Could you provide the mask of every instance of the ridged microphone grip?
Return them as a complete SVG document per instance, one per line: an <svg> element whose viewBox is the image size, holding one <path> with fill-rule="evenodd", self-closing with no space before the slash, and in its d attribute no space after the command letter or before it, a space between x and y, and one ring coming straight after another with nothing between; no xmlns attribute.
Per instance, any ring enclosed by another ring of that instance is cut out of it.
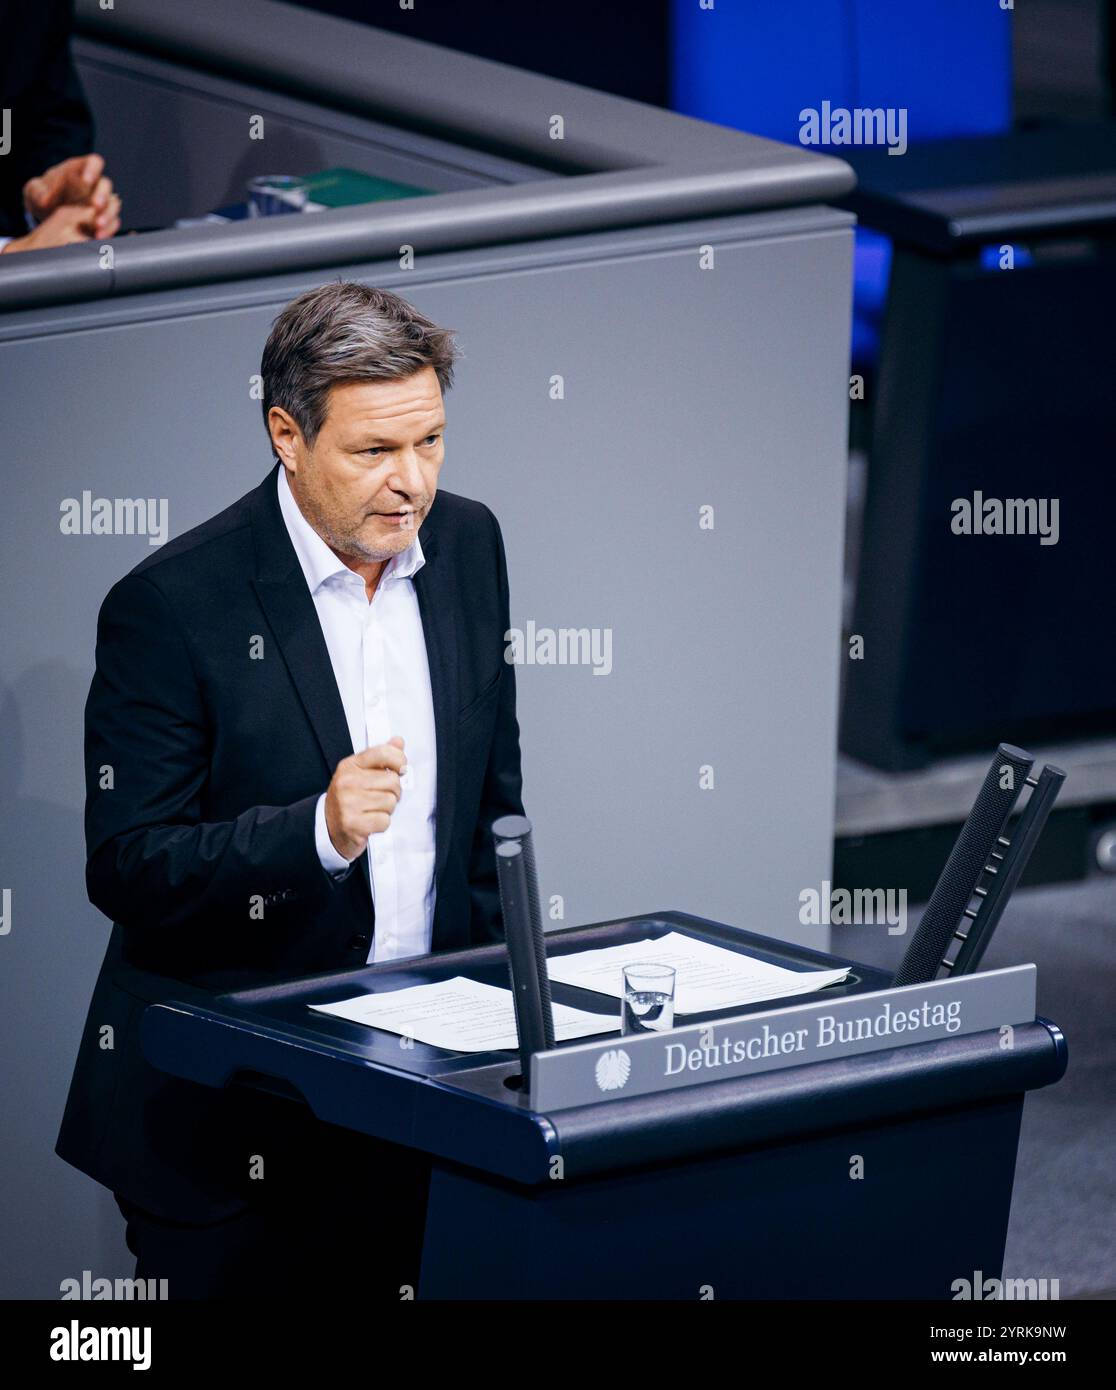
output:
<svg viewBox="0 0 1116 1390"><path fill-rule="evenodd" d="M1014 888L1024 872L1066 776L1062 769L1047 764L1040 774L1026 807L1011 827L1010 846L1006 851L998 873L981 902L976 919L968 929L967 937L954 959L953 977L976 971Z"/></svg>
<svg viewBox="0 0 1116 1390"><path fill-rule="evenodd" d="M972 807L932 893L918 927L894 977L894 986L924 983L935 979L964 911L985 868L1033 764L1033 756L1012 745L1000 744Z"/></svg>

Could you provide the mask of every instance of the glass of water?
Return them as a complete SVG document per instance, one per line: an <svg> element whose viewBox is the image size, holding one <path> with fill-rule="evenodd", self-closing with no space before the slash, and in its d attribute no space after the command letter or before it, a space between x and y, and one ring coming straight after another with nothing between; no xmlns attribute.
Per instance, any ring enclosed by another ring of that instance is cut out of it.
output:
<svg viewBox="0 0 1116 1390"><path fill-rule="evenodd" d="M251 217L271 216L301 212L308 199L308 182L300 177L281 175L263 175L248 180L248 212Z"/></svg>
<svg viewBox="0 0 1116 1390"><path fill-rule="evenodd" d="M654 1032L664 1032L673 1029L676 968L667 965L634 963L623 968L622 1036Z"/></svg>

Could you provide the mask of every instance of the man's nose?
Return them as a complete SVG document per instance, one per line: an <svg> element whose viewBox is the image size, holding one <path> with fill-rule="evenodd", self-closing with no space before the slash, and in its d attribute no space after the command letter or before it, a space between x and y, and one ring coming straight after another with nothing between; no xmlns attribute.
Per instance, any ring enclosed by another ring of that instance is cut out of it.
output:
<svg viewBox="0 0 1116 1390"><path fill-rule="evenodd" d="M389 480L390 487L412 498L420 496L425 492L425 486L418 456L414 450L400 451L395 458L396 465Z"/></svg>

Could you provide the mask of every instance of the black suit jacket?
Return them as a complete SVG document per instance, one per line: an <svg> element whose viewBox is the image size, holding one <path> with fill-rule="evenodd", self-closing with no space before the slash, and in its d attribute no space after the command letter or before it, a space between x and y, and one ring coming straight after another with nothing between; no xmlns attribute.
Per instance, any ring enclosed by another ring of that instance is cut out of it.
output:
<svg viewBox="0 0 1116 1390"><path fill-rule="evenodd" d="M218 1092L157 1073L141 1058L139 1017L166 977L217 990L364 965L372 941L374 913L366 854L338 880L321 869L315 846L314 809L338 762L354 751L315 606L282 518L276 491L278 463L262 484L222 513L155 552L112 588L99 613L95 672L86 707L86 876L90 900L115 922L87 1021L57 1147L60 1156L138 1205L173 1220L210 1220L233 1212L244 1199L248 1152L259 1152L265 1102L241 1092ZM503 660L510 599L501 533L491 510L476 501L439 491L419 534L426 562L414 577L428 655L436 725L437 774L434 951L499 940L502 932L491 825L495 817L523 812L514 666Z"/></svg>
<svg viewBox="0 0 1116 1390"><path fill-rule="evenodd" d="M72 0L0 0L0 107L11 111L11 150L0 158L0 236L24 236L28 229L23 210L22 189L26 181L66 158L93 151L93 122L68 48L72 23Z"/></svg>

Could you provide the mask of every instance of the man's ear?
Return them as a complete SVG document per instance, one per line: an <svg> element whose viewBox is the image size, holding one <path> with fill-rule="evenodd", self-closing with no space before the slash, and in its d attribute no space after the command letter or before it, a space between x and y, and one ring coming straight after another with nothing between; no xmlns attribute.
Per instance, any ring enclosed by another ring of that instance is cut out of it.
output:
<svg viewBox="0 0 1116 1390"><path fill-rule="evenodd" d="M297 473L298 457L304 443L300 428L288 412L277 406L272 406L268 413L268 427L272 442L272 447L280 461L293 473Z"/></svg>

